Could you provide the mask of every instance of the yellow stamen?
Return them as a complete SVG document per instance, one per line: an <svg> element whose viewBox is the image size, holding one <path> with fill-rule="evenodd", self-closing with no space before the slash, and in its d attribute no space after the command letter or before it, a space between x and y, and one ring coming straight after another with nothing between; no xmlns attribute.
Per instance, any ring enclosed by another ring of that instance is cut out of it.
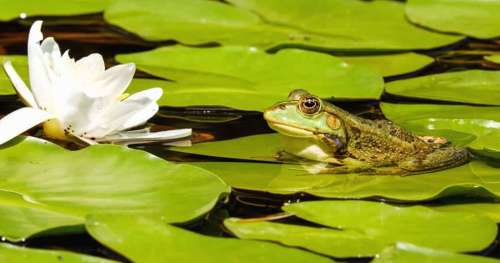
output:
<svg viewBox="0 0 500 263"><path fill-rule="evenodd" d="M71 138L67 135L57 119L51 119L43 123L43 130L46 137L58 140L69 141L71 141Z"/></svg>

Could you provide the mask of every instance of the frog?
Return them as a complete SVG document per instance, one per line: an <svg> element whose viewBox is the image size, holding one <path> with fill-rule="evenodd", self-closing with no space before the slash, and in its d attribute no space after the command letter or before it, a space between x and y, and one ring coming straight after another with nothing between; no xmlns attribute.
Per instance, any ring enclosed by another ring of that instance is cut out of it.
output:
<svg viewBox="0 0 500 263"><path fill-rule="evenodd" d="M287 100L276 104L265 110L263 116L270 128L276 131L282 136L284 149L277 154L276 158L281 161L300 162L309 162L323 164L315 173L353 173L379 175L408 175L432 172L462 165L466 163L471 159L471 155L466 149L455 146L442 137L430 136L419 136L386 119L367 119L347 111L302 89L297 89L290 92Z"/></svg>

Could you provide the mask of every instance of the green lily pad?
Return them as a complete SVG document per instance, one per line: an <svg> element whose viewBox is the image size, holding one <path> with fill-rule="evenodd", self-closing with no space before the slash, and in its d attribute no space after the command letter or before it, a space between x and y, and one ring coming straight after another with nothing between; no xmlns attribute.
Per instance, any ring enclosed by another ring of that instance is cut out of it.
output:
<svg viewBox="0 0 500 263"><path fill-rule="evenodd" d="M408 97L446 101L480 104L493 105L500 105L500 71L471 70L454 72L430 75L402 80L395 81L387 83L385 89L387 93Z"/></svg>
<svg viewBox="0 0 500 263"><path fill-rule="evenodd" d="M496 223L487 218L466 213L441 213L422 206L404 207L393 206L379 202L355 201L312 201L291 204L283 207L283 210L306 220L333 228L357 230L371 237L378 238L388 243L403 242L451 251L478 251L487 247L496 238L497 228Z"/></svg>
<svg viewBox="0 0 500 263"><path fill-rule="evenodd" d="M500 128L499 130L491 132L485 135L478 138L470 144L468 146L474 154L496 159L500 159Z"/></svg>
<svg viewBox="0 0 500 263"><path fill-rule="evenodd" d="M310 174L305 167L297 165L286 165L280 164L237 162L209 162L191 163L194 165L202 167L219 175L223 180L234 188L282 194L308 193L315 196L329 198L356 199L362 198L379 197L387 199L410 201L419 201L439 198L445 196L455 195L482 196L488 197L500 196L500 169L479 161L473 161L462 166L437 172L402 177L398 176L375 176L352 174Z"/></svg>
<svg viewBox="0 0 500 263"><path fill-rule="evenodd" d="M459 204L451 204L435 206L429 207L437 211L450 212L460 212L469 213L477 215L482 215L488 217L495 222L500 223L500 203L463 203Z"/></svg>
<svg viewBox="0 0 500 263"><path fill-rule="evenodd" d="M79 225L83 224L84 220L82 217L52 211L44 205L25 198L18 194L11 192L0 191L0 235L5 239L16 242L21 241L35 234L57 228Z"/></svg>
<svg viewBox="0 0 500 263"><path fill-rule="evenodd" d="M153 87L162 87L164 92L162 97L158 100L158 104L162 106L175 106L179 107L192 106L219 106L223 105L227 107L245 110L257 110L262 111L279 101L286 100L286 94L271 94L263 92L258 92L250 90L245 90L224 86L208 86L200 84L179 84L172 82L160 80L144 79L134 79L127 90L128 92L133 93Z"/></svg>
<svg viewBox="0 0 500 263"><path fill-rule="evenodd" d="M292 214L312 222L333 228L302 226L232 218L224 221L225 226L238 237L245 239L254 239L276 241L291 246L296 246L320 253L335 257L365 257L374 256L380 252L383 248L396 242L410 242L414 244L450 251L477 251L485 248L495 239L497 231L496 223L487 218L466 213L437 212L433 210L422 206L407 207L398 207L381 203L362 201L313 201L286 205L282 209Z"/></svg>
<svg viewBox="0 0 500 263"><path fill-rule="evenodd" d="M476 153L490 157L496 158L500 157L500 115L498 114L500 107L485 107L458 105L402 104L381 103L381 108L387 118L410 130L420 134L436 135L443 136L456 143L462 145L466 145Z"/></svg>
<svg viewBox="0 0 500 263"><path fill-rule="evenodd" d="M488 56L484 57L486 60L497 64L500 64L500 55L490 55L492 56Z"/></svg>
<svg viewBox="0 0 500 263"><path fill-rule="evenodd" d="M433 63L434 59L430 57L423 55L415 53L410 52L408 53L382 55L360 56L340 56L341 59L350 64L359 65L364 65L369 66L376 70L383 76L390 76L403 74L415 71L420 69L432 63Z"/></svg>
<svg viewBox="0 0 500 263"><path fill-rule="evenodd" d="M406 5L406 13L410 21L422 26L445 32L452 32L459 33L478 38L491 38L500 36L500 21L497 15L500 11L500 2L496 1L482 0L463 0L459 1L449 0L409 0Z"/></svg>
<svg viewBox="0 0 500 263"><path fill-rule="evenodd" d="M0 56L0 61L3 66L4 61L10 60L18 73L22 76L26 76L26 80L27 82L28 71L28 67L27 60L26 56L18 55L8 55L4 56ZM16 93L10 81L5 72L6 71L0 70L0 95L11 95Z"/></svg>
<svg viewBox="0 0 500 263"><path fill-rule="evenodd" d="M156 41L174 39L185 44L203 44L216 42L226 45L242 45L269 48L287 45L305 46L326 49L355 49L400 50L423 49L446 45L457 41L461 37L436 33L414 26L406 20L402 3L387 1L366 2L354 0L344 1L343 0L314 2L301 0L283 2L279 1L267 1L263 2L234 0L229 2L236 6L215 1L197 0L171 1L151 0L137 2L121 0L113 2L105 11L105 19L109 22L139 35L146 40Z"/></svg>
<svg viewBox="0 0 500 263"><path fill-rule="evenodd" d="M112 263L118 261L109 260L92 256L63 251L51 250L47 250L26 248L4 243L0 243L0 262L19 263L33 262L40 263L58 263L62 262L69 263Z"/></svg>
<svg viewBox="0 0 500 263"><path fill-rule="evenodd" d="M294 247L299 247L325 255L340 258L353 257L370 257L375 255L383 249L387 244L387 242L362 234L355 230L351 230L341 231L327 228L313 227L260 221L242 220L235 218L229 218L224 221L224 225L234 234L238 237L243 239L262 240L277 242Z"/></svg>
<svg viewBox="0 0 500 263"><path fill-rule="evenodd" d="M137 63L137 68L153 75L167 79L173 80L177 83L199 87L198 91L202 91L202 87L211 92L214 88L219 89L224 88L228 97L233 92L246 92L246 98L251 100L252 93L265 95L272 94L280 96L283 101L291 90L298 88L305 88L317 96L356 99L378 99L383 91L383 79L374 70L362 65L350 65L338 58L328 55L315 52L293 49L284 49L275 54L270 54L255 48L230 46L226 47L204 48L191 48L178 46L154 49L156 50L124 55L119 55L115 58L122 63L131 62ZM207 97L198 95L198 100L191 102L200 104L200 100L206 104L213 103ZM175 101L175 97L169 99Z"/></svg>
<svg viewBox="0 0 500 263"><path fill-rule="evenodd" d="M234 139L218 141L198 143L190 147L171 147L169 150L180 152L217 157L230 158L247 160L262 161L270 161L275 162L277 161L275 157L278 152L282 150L281 141L281 136L275 132L271 134L263 134L240 137Z"/></svg>
<svg viewBox="0 0 500 263"><path fill-rule="evenodd" d="M15 218L14 214L0 216L0 225L6 226L2 235L16 239L28 237L45 229L81 223L82 218L87 214L97 212L110 212L136 214L160 218L167 222L184 222L198 217L209 211L217 201L221 195L229 191L228 186L214 174L194 166L170 163L144 152L114 145L96 145L74 152L68 151L56 145L35 138L27 138L11 142L0 149L0 159L4 162L0 169L0 190L9 192L0 195L0 205L10 206L1 208L8 212L26 214L25 219ZM20 228L15 231L10 228Z"/></svg>
<svg viewBox="0 0 500 263"><path fill-rule="evenodd" d="M142 217L132 217L115 214L92 215L88 218L86 226L89 233L100 242L122 254L133 262L244 262L269 262L270 258L274 262L335 262L330 259L303 251L284 247L274 244L263 242L221 238L205 236L166 224L159 220L155 220Z"/></svg>
<svg viewBox="0 0 500 263"><path fill-rule="evenodd" d="M495 259L471 255L466 255L426 248L418 247L414 245L405 243L399 243L394 246L388 247L377 257L371 263L431 263L435 262L446 263L499 263L500 261Z"/></svg>
<svg viewBox="0 0 500 263"><path fill-rule="evenodd" d="M110 0L75 0L62 2L58 0L46 0L42 2L35 0L24 0L19 2L6 0L0 0L0 4L2 7L0 10L0 20L4 21L18 18L22 18L36 16L64 16L84 14L95 13L102 12L107 5L109 4Z"/></svg>

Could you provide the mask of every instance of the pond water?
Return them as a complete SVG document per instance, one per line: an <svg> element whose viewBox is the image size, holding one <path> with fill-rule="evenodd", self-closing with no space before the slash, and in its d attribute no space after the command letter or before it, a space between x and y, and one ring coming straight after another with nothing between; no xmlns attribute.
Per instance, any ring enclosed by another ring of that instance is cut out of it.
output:
<svg viewBox="0 0 500 263"><path fill-rule="evenodd" d="M44 34L55 37L63 49L70 49L72 57L79 58L98 51L104 56L107 66L116 64L115 55L150 50L162 46L175 45L176 41L149 42L104 21L100 14L66 17L41 17L44 21ZM193 142L220 141L251 135L273 133L258 111L244 111L213 105L215 106L177 107L162 107L149 124L155 129L176 128L194 128ZM234 189L226 200L221 200L211 212L203 218L187 225L179 225L184 228L207 235L231 237L230 233L221 222L228 217L256 218L280 213L282 204L308 200L320 200L321 198L308 194L280 195L240 189ZM480 40L466 39L450 46L418 52L433 57L436 61L422 69L409 73L385 78L386 82L445 72L473 69L498 70L500 65L484 60L484 55L500 52L500 42L492 40ZM128 262L125 258L101 245L90 236L77 232L63 235L34 237L20 244L24 246L38 248L54 248L85 253ZM0 23L0 54L26 54L26 36L34 17L28 20L18 20ZM199 155L179 152L160 145L151 144L134 146L136 148L148 151L167 160L177 162L231 162L235 159ZM335 104L351 112L367 118L378 119L383 118L378 100L332 100ZM440 104L445 102L403 97L384 93L381 101L395 103L429 103ZM23 105L15 96L0 96L0 115L6 114ZM425 201L426 205L438 205L444 203L460 203L464 201L480 201L484 199L451 196L434 201ZM500 249L497 239L490 247L476 254L500 259ZM294 217L279 219L278 222L312 225L313 223ZM136 73L137 78L159 79L139 69ZM352 56L360 53L338 52L330 52L335 55ZM370 258L364 259L344 259L348 262L369 262ZM400 202L381 198L369 198L373 200L398 203ZM365 51L362 55L370 55L370 51Z"/></svg>

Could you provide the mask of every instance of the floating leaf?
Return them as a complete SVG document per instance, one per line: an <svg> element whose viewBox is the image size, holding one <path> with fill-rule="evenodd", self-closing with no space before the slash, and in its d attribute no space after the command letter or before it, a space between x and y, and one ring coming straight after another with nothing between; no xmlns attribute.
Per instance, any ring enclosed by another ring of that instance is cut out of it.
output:
<svg viewBox="0 0 500 263"><path fill-rule="evenodd" d="M52 211L43 205L28 199L24 199L21 195L11 192L0 191L0 235L4 238L14 242L21 241L28 237L41 232L59 227L79 225L83 224L83 218L76 216Z"/></svg>
<svg viewBox="0 0 500 263"><path fill-rule="evenodd" d="M321 254L340 258L351 257L367 257L374 256L386 246L387 242L376 239L363 234L355 230L340 231L335 229L312 227L288 224L246 220L242 220L235 218L229 218L224 221L224 225L234 234L238 237L243 239L264 240L277 242L294 247L301 247Z"/></svg>
<svg viewBox="0 0 500 263"><path fill-rule="evenodd" d="M376 70L380 74L384 76L389 76L398 75L415 71L420 69L432 63L434 60L433 58L423 55L411 52L409 53L383 55L359 56L340 56L341 59L350 64L359 65L364 65L369 66Z"/></svg>
<svg viewBox="0 0 500 263"><path fill-rule="evenodd" d="M391 1L364 2L356 0L316 1L297 0L284 2L278 1L246 1L234 0L229 2L241 8L215 1L199 0L170 1L152 0L138 2L121 0L113 2L105 11L105 19L109 22L135 33L148 40L155 41L173 39L186 44L203 44L216 42L226 45L243 45L269 48L287 45L304 46L325 49L375 49L382 50L395 49L402 50L431 48L456 42L460 37L436 33L413 25L406 20L402 3Z"/></svg>
<svg viewBox="0 0 500 263"><path fill-rule="evenodd" d="M283 207L283 210L306 220L323 225L339 229L349 229L356 230L369 236L383 240L388 243L403 242L440 249L452 251L478 251L487 247L496 238L497 228L495 223L487 218L466 213L448 213L436 212L431 209L422 206L404 207L393 206L379 202L355 201L311 201L291 204Z"/></svg>
<svg viewBox="0 0 500 263"><path fill-rule="evenodd" d="M178 84L171 82L159 80L143 79L134 79L129 87L127 91L133 93L155 86L163 88L164 92L163 96L158 100L158 104L162 106L176 106L180 107L187 106L219 106L223 105L227 107L245 110L258 110L262 111L275 103L286 99L286 95L280 94L270 94L263 92L259 93L251 90L243 90L225 86L207 86L199 84Z"/></svg>
<svg viewBox="0 0 500 263"><path fill-rule="evenodd" d="M277 161L275 157L278 152L282 150L280 134L275 133L270 134L263 134L248 136L227 140L209 142L199 143L189 147L171 147L170 150L187 153L209 156L260 161Z"/></svg>
<svg viewBox="0 0 500 263"><path fill-rule="evenodd" d="M469 103L492 105L500 105L500 71L471 70L466 71L443 73L395 81L387 83L385 88L386 92L400 96L447 101Z"/></svg>
<svg viewBox="0 0 500 263"><path fill-rule="evenodd" d="M490 55L492 56L487 56L484 58L488 61L498 64L500 64L500 55Z"/></svg>
<svg viewBox="0 0 500 263"><path fill-rule="evenodd" d="M327 258L296 249L282 247L278 245L264 242L240 240L205 236L166 224L162 221L139 217L132 217L120 215L94 215L89 218L86 225L88 231L98 241L119 252L134 262L234 262L269 262L270 258L274 262L282 262L286 263L297 262L335 262Z"/></svg>
<svg viewBox="0 0 500 263"><path fill-rule="evenodd" d="M488 217L495 222L500 223L500 203L462 203L458 204L451 204L435 206L429 207L437 211L450 212L460 212L469 213L477 215L482 215Z"/></svg>
<svg viewBox="0 0 500 263"><path fill-rule="evenodd" d="M117 60L123 63L130 62L136 63L138 68L153 75L172 80L180 84L198 87L197 91L202 92L225 92L225 95L218 93L217 96L227 96L226 100L232 100L232 93L245 93L245 100L252 100L253 94L270 95L275 99L277 97L284 100L290 91L297 88L305 88L315 95L326 98L377 99L381 95L383 88L383 81L380 75L373 70L365 66L348 65L340 59L329 55L308 51L293 49L282 50L275 54L269 54L254 48L242 47L192 48L179 46L160 48L150 51L117 56ZM197 94L192 104L213 104L210 97ZM169 96L166 102L174 103L182 93L175 97ZM259 111L272 104L258 104Z"/></svg>
<svg viewBox="0 0 500 263"><path fill-rule="evenodd" d="M11 61L13 65L21 76L26 76L26 80L27 82L28 70L27 60L26 56L16 55L11 55L7 56L0 56L0 61L2 65L5 61L9 60ZM15 94L15 90L14 90L10 81L6 74L3 70L0 70L0 95L10 95Z"/></svg>
<svg viewBox="0 0 500 263"><path fill-rule="evenodd" d="M123 212L161 218L168 222L181 222L193 219L209 211L218 200L220 195L229 191L228 186L216 176L209 172L194 166L172 164L145 152L114 145L100 145L90 146L82 150L71 152L50 143L32 138L27 138L21 141L15 141L0 148L0 176L0 189L22 197L0 195L0 205L4 202L8 205L21 206L21 209L9 208L14 212L25 212L34 222L28 222L9 216L0 216L1 224L6 226L4 235L11 235L15 238L23 238L47 228L77 223L79 219L89 213L100 212ZM7 228L23 227L18 232ZM38 206L29 205L20 201L21 198L27 202ZM49 218L55 218L49 223L45 221ZM54 213L68 215L63 217Z"/></svg>
<svg viewBox="0 0 500 263"><path fill-rule="evenodd" d="M459 1L449 0L409 0L406 6L406 13L410 21L422 26L445 32L454 32L463 34L478 38L491 38L500 36L500 21L497 15L500 11L500 2L488 0L463 0Z"/></svg>
<svg viewBox="0 0 500 263"><path fill-rule="evenodd" d="M286 205L282 209L294 215L315 223L333 228L322 228L293 225L232 218L224 221L225 226L240 238L276 241L287 245L301 247L324 254L336 257L362 257L375 256L386 246L399 242L410 242L414 244L452 251L477 251L485 248L495 239L497 230L496 224L487 218L466 213L450 213L438 212L422 206L406 207L399 207L377 202L355 201L313 201ZM457 233L456 229L462 230Z"/></svg>
<svg viewBox="0 0 500 263"><path fill-rule="evenodd" d="M499 263L500 261L495 259L484 257L460 254L426 248L418 247L414 245L405 243L399 243L394 246L386 248L381 254L372 261L372 263L430 263L434 262L447 263Z"/></svg>
<svg viewBox="0 0 500 263"><path fill-rule="evenodd" d="M63 251L49 250L36 249L26 248L4 243L0 243L0 262L17 263L35 262L38 263L58 263L62 262L69 263L112 263L117 261L109 260L92 256Z"/></svg>
<svg viewBox="0 0 500 263"><path fill-rule="evenodd" d="M85 14L102 12L107 5L109 4L110 0L74 0L70 1L48 0L41 1L33 0L14 1L4 0L0 0L0 6L3 6L0 10L0 20L4 21L19 18L38 16L63 16Z"/></svg>
<svg viewBox="0 0 500 263"><path fill-rule="evenodd" d="M375 197L381 197L388 199L411 201L417 201L433 199L445 196L455 195L484 196L500 196L500 169L479 161L474 161L462 166L437 172L408 176L375 176L352 174L309 174L304 167L297 165L286 165L263 163L212 162L192 163L220 175L223 180L234 188L282 194L308 193L315 196L329 198L346 198L351 199Z"/></svg>

